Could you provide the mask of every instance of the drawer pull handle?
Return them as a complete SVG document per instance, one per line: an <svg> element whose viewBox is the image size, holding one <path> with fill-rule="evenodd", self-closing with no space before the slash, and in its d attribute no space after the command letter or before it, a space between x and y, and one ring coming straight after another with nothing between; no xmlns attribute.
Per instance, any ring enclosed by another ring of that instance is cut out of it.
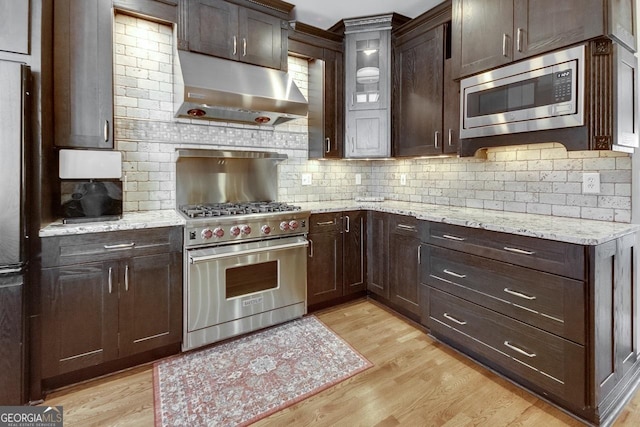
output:
<svg viewBox="0 0 640 427"><path fill-rule="evenodd" d="M449 270L448 269L444 269L443 272L454 277L462 279L467 277L466 275L457 273Z"/></svg>
<svg viewBox="0 0 640 427"><path fill-rule="evenodd" d="M415 226L411 226L403 224L397 224L397 228L405 230L414 231L416 231L416 227Z"/></svg>
<svg viewBox="0 0 640 427"><path fill-rule="evenodd" d="M511 295L522 298L528 300L535 300L536 298L536 296L532 296L512 290L508 288L504 288L504 292L505 292Z"/></svg>
<svg viewBox="0 0 640 427"><path fill-rule="evenodd" d="M466 325L467 323L468 322L459 320L445 312L443 315L446 318L460 325Z"/></svg>
<svg viewBox="0 0 640 427"><path fill-rule="evenodd" d="M529 251L516 248L508 247L504 246L503 249L510 252L525 255L533 255L536 253L533 251Z"/></svg>
<svg viewBox="0 0 640 427"><path fill-rule="evenodd" d="M504 345L509 348L517 352L530 358L536 357L536 353L530 353L512 344L508 341L504 341Z"/></svg>
<svg viewBox="0 0 640 427"><path fill-rule="evenodd" d="M445 233L442 237L450 240L459 241L465 241L466 239L467 238L463 238L446 234Z"/></svg>
<svg viewBox="0 0 640 427"><path fill-rule="evenodd" d="M321 226L334 225L336 223L333 219L332 221L318 222L317 221L316 225Z"/></svg>
<svg viewBox="0 0 640 427"><path fill-rule="evenodd" d="M111 250L124 249L131 248L135 246L135 242L131 242L131 243L122 244L110 245L104 245L104 249Z"/></svg>

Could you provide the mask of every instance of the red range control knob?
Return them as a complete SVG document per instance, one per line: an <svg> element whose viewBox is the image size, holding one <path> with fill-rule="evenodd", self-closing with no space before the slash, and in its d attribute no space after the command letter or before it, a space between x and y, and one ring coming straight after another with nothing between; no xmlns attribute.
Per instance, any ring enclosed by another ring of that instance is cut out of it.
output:
<svg viewBox="0 0 640 427"><path fill-rule="evenodd" d="M266 225L263 225L261 228L261 232L264 234L270 234L271 230L270 226Z"/></svg>
<svg viewBox="0 0 640 427"><path fill-rule="evenodd" d="M238 236L240 233L240 228L237 226L232 226L230 230L231 235L236 236Z"/></svg>
<svg viewBox="0 0 640 427"><path fill-rule="evenodd" d="M201 231L201 235L202 239L207 240L213 237L213 233L214 234L212 230L207 228L208 229L204 229Z"/></svg>
<svg viewBox="0 0 640 427"><path fill-rule="evenodd" d="M218 227L213 230L213 235L214 233L215 237L220 238L224 236L224 231L222 228Z"/></svg>
<svg viewBox="0 0 640 427"><path fill-rule="evenodd" d="M242 225L240 228L242 235L249 235L251 232L251 227L248 225Z"/></svg>
<svg viewBox="0 0 640 427"><path fill-rule="evenodd" d="M289 226L291 230L296 230L299 226L299 225L298 221L294 220L293 220L289 222Z"/></svg>
<svg viewBox="0 0 640 427"><path fill-rule="evenodd" d="M282 231L286 231L289 230L289 223L285 221L282 221L280 224L280 228Z"/></svg>

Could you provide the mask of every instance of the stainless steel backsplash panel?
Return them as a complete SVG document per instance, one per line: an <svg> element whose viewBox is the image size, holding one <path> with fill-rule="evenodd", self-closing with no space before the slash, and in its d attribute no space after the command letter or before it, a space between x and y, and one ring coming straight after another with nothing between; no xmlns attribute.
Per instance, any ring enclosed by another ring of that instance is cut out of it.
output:
<svg viewBox="0 0 640 427"><path fill-rule="evenodd" d="M192 149L190 150L178 150L178 156L176 164L176 200L177 206L188 204L265 201L275 201L277 197L278 183L278 175L277 164L288 157L282 154L265 152L246 152L203 150Z"/></svg>

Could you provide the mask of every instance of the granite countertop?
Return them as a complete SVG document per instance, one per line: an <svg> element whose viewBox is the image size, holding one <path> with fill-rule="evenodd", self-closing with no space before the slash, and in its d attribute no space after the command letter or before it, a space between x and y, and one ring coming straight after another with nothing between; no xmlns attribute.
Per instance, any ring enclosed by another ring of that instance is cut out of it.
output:
<svg viewBox="0 0 640 427"><path fill-rule="evenodd" d="M63 224L61 220L52 223L39 230L39 237L46 237L114 231L173 226L181 226L185 224L184 218L174 210L157 210L155 211L129 212L125 212L120 220L111 221L91 222L76 224Z"/></svg>
<svg viewBox="0 0 640 427"><path fill-rule="evenodd" d="M417 203L394 201L371 202L366 201L342 200L337 201L298 203L304 209L316 213L356 210L368 210L413 216L418 219L534 237L583 245L597 245L630 233L640 229L640 225L531 214ZM40 230L39 237L45 237L148 228L185 225L185 219L174 210L159 210L155 211L133 212L125 213L121 220L75 224L64 224L60 221L53 222Z"/></svg>
<svg viewBox="0 0 640 427"><path fill-rule="evenodd" d="M489 230L583 245L596 245L606 242L635 231L640 230L640 225L636 224L620 223L532 214L507 212L494 210L436 205L395 201L371 202L345 200L339 201L304 203L299 204L302 208L315 213L355 210L373 210L383 212L413 216L418 219Z"/></svg>

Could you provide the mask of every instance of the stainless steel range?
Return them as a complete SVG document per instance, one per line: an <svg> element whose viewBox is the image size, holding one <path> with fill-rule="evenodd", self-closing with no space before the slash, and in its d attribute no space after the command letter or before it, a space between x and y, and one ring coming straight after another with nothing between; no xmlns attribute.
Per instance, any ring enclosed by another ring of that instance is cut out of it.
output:
<svg viewBox="0 0 640 427"><path fill-rule="evenodd" d="M179 150L176 171L178 210L186 217L184 269L185 273L183 350L188 350L298 317L306 314L306 279L307 239L309 212L288 204L273 201L277 188L277 163L287 157L270 153L242 152L224 152L205 150Z"/></svg>

